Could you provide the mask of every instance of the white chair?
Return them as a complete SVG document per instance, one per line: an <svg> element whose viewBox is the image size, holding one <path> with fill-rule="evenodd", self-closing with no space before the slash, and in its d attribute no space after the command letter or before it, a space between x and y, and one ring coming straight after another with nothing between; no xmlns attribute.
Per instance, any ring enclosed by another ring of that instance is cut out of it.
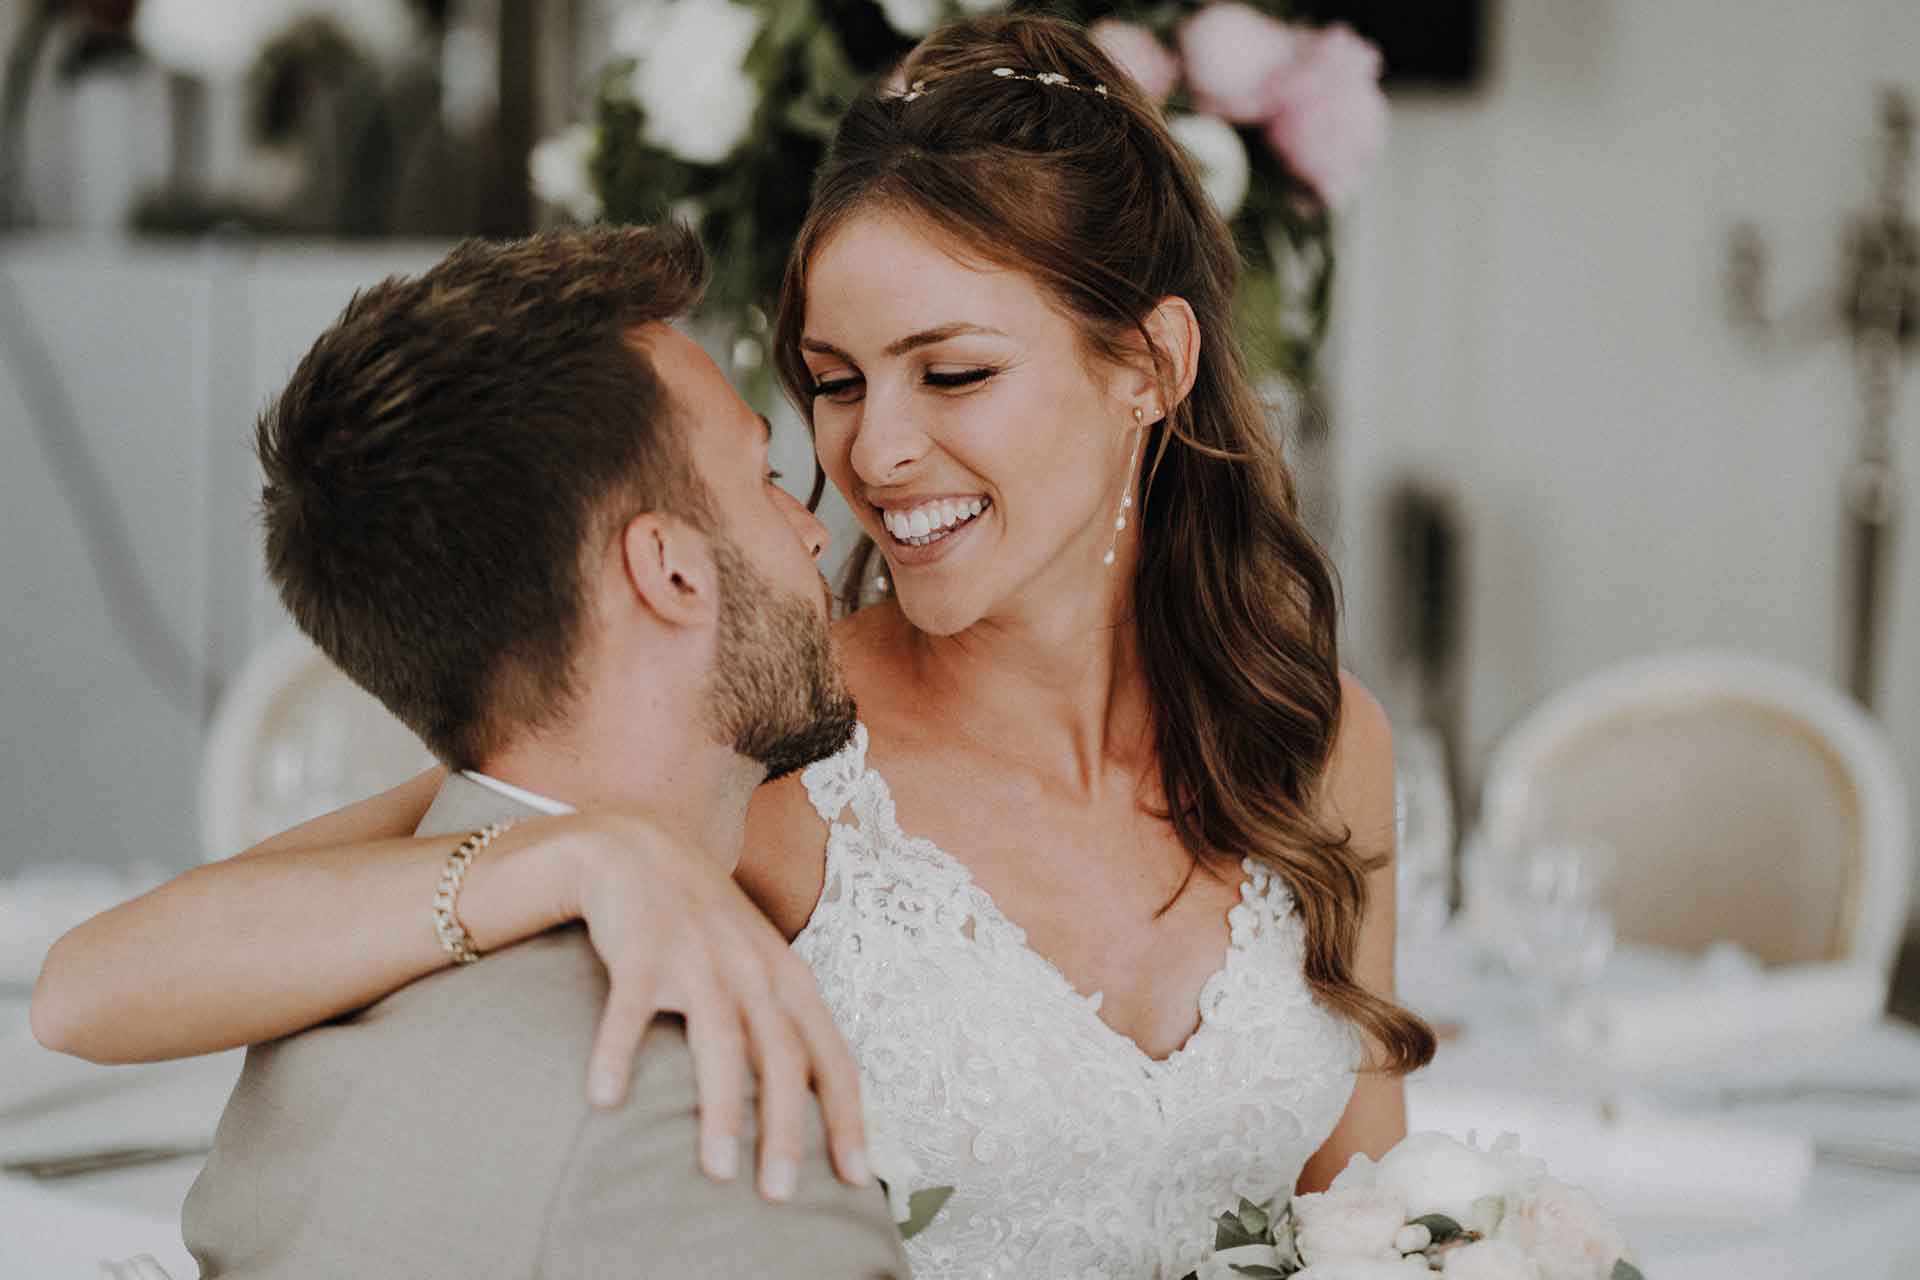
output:
<svg viewBox="0 0 1920 1280"><path fill-rule="evenodd" d="M1908 802L1890 745L1875 720L1837 690L1792 668L1743 655L1698 653L1653 657L1601 673L1552 696L1511 730L1492 755L1484 791L1482 837L1490 849L1512 848L1540 836L1606 844L1617 857L1616 925L1625 940L1694 952L1722 938L1736 942L1768 965L1853 961L1889 973L1903 929L1913 856Z"/></svg>
<svg viewBox="0 0 1920 1280"><path fill-rule="evenodd" d="M208 734L202 772L201 826L203 854L209 860L231 855L277 832L390 787L436 763L417 738L372 697L342 674L302 634L289 632L255 653L223 696Z"/></svg>

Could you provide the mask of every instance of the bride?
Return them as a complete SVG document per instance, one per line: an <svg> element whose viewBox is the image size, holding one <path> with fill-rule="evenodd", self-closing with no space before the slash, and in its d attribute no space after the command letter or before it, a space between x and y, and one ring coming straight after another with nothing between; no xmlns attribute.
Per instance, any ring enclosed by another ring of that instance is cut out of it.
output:
<svg viewBox="0 0 1920 1280"><path fill-rule="evenodd" d="M1382 710L1336 661L1336 596L1328 564L1297 519L1287 472L1248 382L1232 324L1240 268L1232 239L1156 110L1076 26L1018 16L963 22L934 33L911 54L895 84L864 96L845 116L792 257L775 330L779 372L812 424L820 462L879 551L888 597L839 622L836 635L864 724L844 751L756 797L737 879L809 966L856 1059L873 1137L912 1159L914 1186L956 1188L944 1211L908 1248L918 1276L1179 1276L1202 1257L1215 1215L1238 1201L1322 1189L1357 1151L1379 1155L1405 1132L1401 1076L1432 1056L1432 1033L1393 1002L1393 754ZM121 1059L207 1050L286 1033L373 1000L444 961L419 921L445 841L405 840L439 781L433 775L277 840L260 856L207 867L76 932L49 963L40 997L56 1000L90 975L118 975L86 1008ZM632 855L584 818L558 818L508 833L493 882L478 862L462 901L495 947L581 914L604 956L650 946L619 906L563 880L585 845L605 864ZM271 920L204 950L209 921ZM309 957L320 972L284 973L284 954ZM849 578L856 588L875 548L863 545Z"/></svg>

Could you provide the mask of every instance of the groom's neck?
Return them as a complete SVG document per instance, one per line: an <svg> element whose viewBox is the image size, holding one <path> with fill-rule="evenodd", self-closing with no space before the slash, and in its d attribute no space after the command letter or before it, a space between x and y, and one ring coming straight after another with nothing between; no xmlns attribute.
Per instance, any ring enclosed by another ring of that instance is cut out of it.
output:
<svg viewBox="0 0 1920 1280"><path fill-rule="evenodd" d="M562 732L525 735L488 756L478 769L487 776L585 812L617 812L645 817L731 873L739 857L748 803L765 771L712 741L694 725L682 733L619 734L615 740L590 741Z"/></svg>

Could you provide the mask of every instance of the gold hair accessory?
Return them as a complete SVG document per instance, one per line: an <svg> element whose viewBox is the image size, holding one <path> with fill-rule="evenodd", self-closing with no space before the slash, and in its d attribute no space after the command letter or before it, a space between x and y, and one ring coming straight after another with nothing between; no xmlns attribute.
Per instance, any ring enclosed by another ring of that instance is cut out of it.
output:
<svg viewBox="0 0 1920 1280"><path fill-rule="evenodd" d="M1092 92L1104 98L1110 95L1105 83L1097 83L1090 87L1074 83L1068 76L1057 72L1023 72L1011 67L1002 66L993 69L992 73L996 78L1021 80L1046 86L1068 89L1077 92ZM923 79L913 81L902 100L906 102L912 102L925 95L929 89L928 82Z"/></svg>
<svg viewBox="0 0 1920 1280"><path fill-rule="evenodd" d="M513 823L495 822L473 832L451 853L441 875L433 906L433 925L442 945L457 965L471 964L481 958L471 936L456 916L456 905L466 872L473 859Z"/></svg>

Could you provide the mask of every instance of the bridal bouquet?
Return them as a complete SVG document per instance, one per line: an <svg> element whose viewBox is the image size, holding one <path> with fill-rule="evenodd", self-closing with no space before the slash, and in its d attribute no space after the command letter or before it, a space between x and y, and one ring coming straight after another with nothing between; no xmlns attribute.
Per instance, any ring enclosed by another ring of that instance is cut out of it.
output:
<svg viewBox="0 0 1920 1280"><path fill-rule="evenodd" d="M1440 1133L1415 1133L1376 1162L1357 1154L1326 1192L1295 1196L1285 1205L1259 1206L1246 1201L1217 1220L1214 1250L1186 1280L1412 1280L1440 1270L1451 1280L1642 1280L1621 1236L1588 1193L1549 1178L1541 1162L1520 1154L1510 1134L1483 1150Z"/></svg>

